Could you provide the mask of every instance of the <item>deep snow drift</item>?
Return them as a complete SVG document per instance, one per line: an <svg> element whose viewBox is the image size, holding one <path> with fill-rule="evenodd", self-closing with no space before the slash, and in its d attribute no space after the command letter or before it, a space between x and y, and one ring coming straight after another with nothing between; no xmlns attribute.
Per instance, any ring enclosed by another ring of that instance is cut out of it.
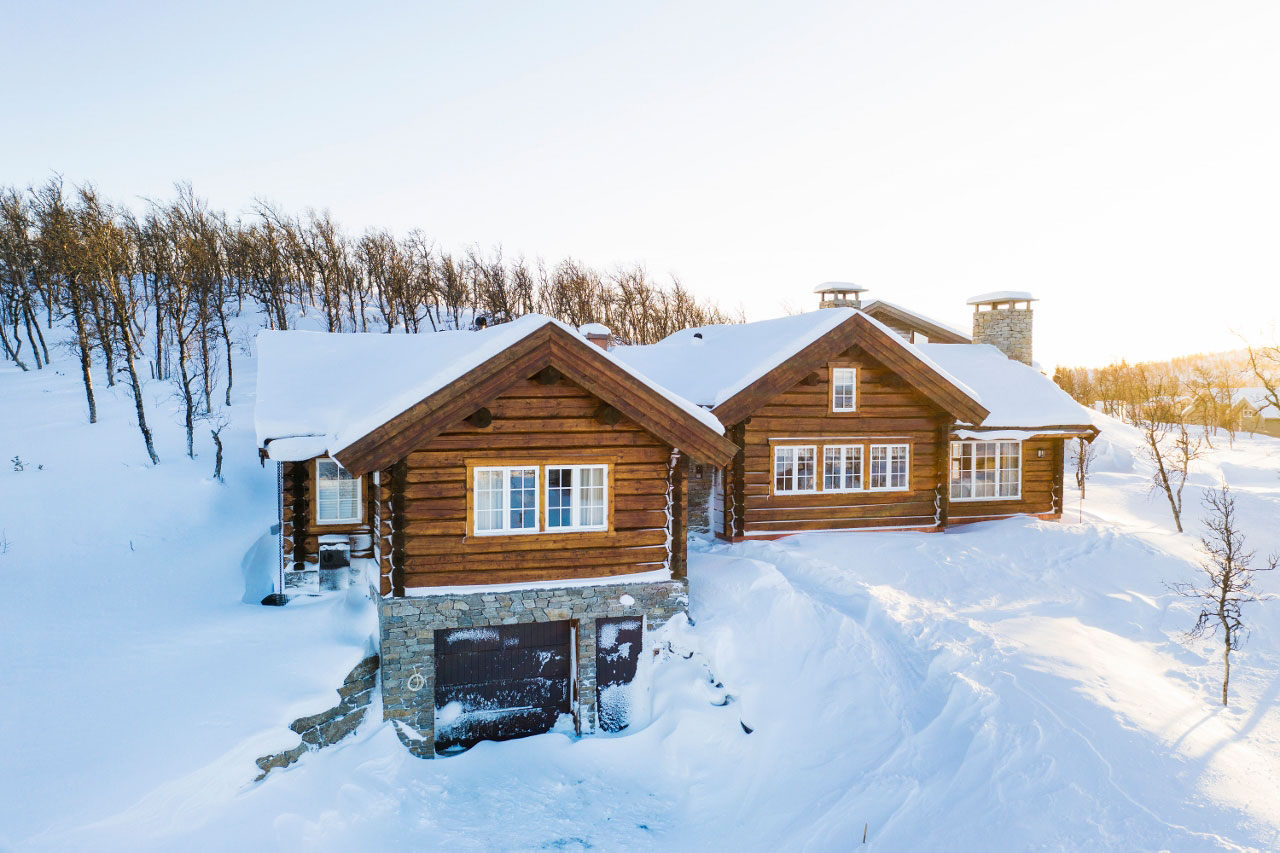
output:
<svg viewBox="0 0 1280 853"><path fill-rule="evenodd" d="M1194 537L1173 535L1161 500L1148 498L1132 431L1108 419L1082 524L1072 491L1064 524L1017 519L936 534L870 533L800 536L772 543L697 546L690 560L694 625L678 620L662 632L640 721L621 735L575 739L559 733L480 747L436 762L412 758L374 712L354 736L254 785L254 757L296 744L287 722L333 705L342 676L365 653L373 611L357 592L273 609L244 603L243 564L275 518L275 472L257 466L251 421L253 365L241 360L228 430L226 484L211 483L212 450L204 433L200 459L187 461L170 388L149 385L161 466L146 466L127 393L102 390L101 424L86 425L79 381L68 358L40 374L0 367L0 460L21 459L0 467L0 740L0 849L371 849L375 848L552 849L850 849L866 835L868 849L1276 849L1280 836L1280 601L1252 607L1255 631L1235 662L1231 708L1217 706L1218 647L1178 643L1192 610L1163 587L1194 573ZM1188 517L1198 519L1197 492L1225 475L1235 488L1254 548L1280 551L1280 440L1243 438L1205 460L1188 492ZM1263 589L1280 591L1280 578L1262 577Z"/></svg>

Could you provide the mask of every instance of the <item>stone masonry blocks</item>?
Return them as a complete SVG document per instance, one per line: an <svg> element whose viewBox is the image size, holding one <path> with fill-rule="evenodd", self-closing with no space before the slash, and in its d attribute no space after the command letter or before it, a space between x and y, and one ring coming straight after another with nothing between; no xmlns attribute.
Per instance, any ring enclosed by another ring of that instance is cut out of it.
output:
<svg viewBox="0 0 1280 853"><path fill-rule="evenodd" d="M975 344L993 344L1010 358L1030 365L1032 361L1032 332L1033 310L1025 308L1003 308L975 312L973 316L973 332L972 339Z"/></svg>
<svg viewBox="0 0 1280 853"><path fill-rule="evenodd" d="M412 754L425 758L434 757L434 631L445 629L573 619L578 621L577 648L578 722L583 734L594 731L596 726L596 618L627 616L644 617L649 628L659 627L676 614L688 612L688 581L680 580L489 591L378 599L381 649L381 678L384 718L396 722L397 735ZM624 605L620 600L628 595L634 602Z"/></svg>

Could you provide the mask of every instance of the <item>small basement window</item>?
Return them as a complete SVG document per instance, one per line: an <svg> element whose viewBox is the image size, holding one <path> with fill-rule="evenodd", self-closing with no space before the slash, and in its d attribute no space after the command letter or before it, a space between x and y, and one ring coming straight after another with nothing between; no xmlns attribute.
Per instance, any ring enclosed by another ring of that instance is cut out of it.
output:
<svg viewBox="0 0 1280 853"><path fill-rule="evenodd" d="M539 533L538 516L538 467L488 467L474 469L474 531L478 535Z"/></svg>
<svg viewBox="0 0 1280 853"><path fill-rule="evenodd" d="M546 471L546 509L548 530L566 532L608 529L607 489L607 465L574 465L570 466L547 466Z"/></svg>
<svg viewBox="0 0 1280 853"><path fill-rule="evenodd" d="M774 493L804 493L816 491L816 446L777 446L774 450Z"/></svg>
<svg viewBox="0 0 1280 853"><path fill-rule="evenodd" d="M950 487L950 499L958 501L1020 498L1021 474L1021 441L952 441L951 446Z"/></svg>
<svg viewBox="0 0 1280 853"><path fill-rule="evenodd" d="M362 520L361 479L352 477L335 459L316 459L316 523L324 524L358 523Z"/></svg>
<svg viewBox="0 0 1280 853"><path fill-rule="evenodd" d="M870 449L870 466L869 489L873 491L904 491L909 489L909 444L871 444Z"/></svg>
<svg viewBox="0 0 1280 853"><path fill-rule="evenodd" d="M831 375L832 412L851 412L856 411L856 368L846 367L832 367Z"/></svg>

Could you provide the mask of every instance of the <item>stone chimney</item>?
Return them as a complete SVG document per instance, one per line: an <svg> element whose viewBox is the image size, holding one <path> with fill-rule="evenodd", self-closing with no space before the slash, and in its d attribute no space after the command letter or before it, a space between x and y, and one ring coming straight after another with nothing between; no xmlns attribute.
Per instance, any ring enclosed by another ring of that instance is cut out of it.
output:
<svg viewBox="0 0 1280 853"><path fill-rule="evenodd" d="M1001 291L979 295L969 299L966 303L974 306L972 339L974 344L990 344L1002 351L1007 357L1030 365L1033 359L1032 338L1032 327L1033 313L1030 302L1037 301L1030 293L1019 291Z"/></svg>
<svg viewBox="0 0 1280 853"><path fill-rule="evenodd" d="M828 308L847 307L857 309L861 308L860 294L868 289L849 282L825 282L814 287L814 292L819 295L819 308Z"/></svg>
<svg viewBox="0 0 1280 853"><path fill-rule="evenodd" d="M585 336L588 341L598 346L606 351L610 349L612 342L612 335L610 329L602 324L598 323L588 323L579 327L578 331Z"/></svg>

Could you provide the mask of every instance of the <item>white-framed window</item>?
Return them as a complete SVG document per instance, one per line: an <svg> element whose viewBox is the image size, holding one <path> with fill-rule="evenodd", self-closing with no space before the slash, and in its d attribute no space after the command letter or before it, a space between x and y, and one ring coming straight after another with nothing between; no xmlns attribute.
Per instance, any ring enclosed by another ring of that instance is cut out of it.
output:
<svg viewBox="0 0 1280 853"><path fill-rule="evenodd" d="M951 442L950 499L960 501L971 500L1020 499L1021 479L1021 442L1017 441L955 441Z"/></svg>
<svg viewBox="0 0 1280 853"><path fill-rule="evenodd" d="M774 447L774 493L801 493L817 491L816 462L816 445L802 446L787 445Z"/></svg>
<svg viewBox="0 0 1280 853"><path fill-rule="evenodd" d="M909 444L871 444L870 449L869 476L869 489L873 491L894 491L909 490Z"/></svg>
<svg viewBox="0 0 1280 853"><path fill-rule="evenodd" d="M607 481L608 477L608 465L565 465L546 467L546 523L548 531L566 532L608 529Z"/></svg>
<svg viewBox="0 0 1280 853"><path fill-rule="evenodd" d="M538 492L539 469L535 466L517 466L513 467L487 467L474 469L474 532L479 535L539 533Z"/></svg>
<svg viewBox="0 0 1280 853"><path fill-rule="evenodd" d="M835 492L858 491L863 490L863 445L825 445L824 450L823 475L823 492Z"/></svg>
<svg viewBox="0 0 1280 853"><path fill-rule="evenodd" d="M332 524L357 523L362 522L361 478L353 478L334 458L316 459L316 523L321 524Z"/></svg>
<svg viewBox="0 0 1280 853"><path fill-rule="evenodd" d="M842 367L833 367L831 373L832 412L851 412L856 411L856 368Z"/></svg>

